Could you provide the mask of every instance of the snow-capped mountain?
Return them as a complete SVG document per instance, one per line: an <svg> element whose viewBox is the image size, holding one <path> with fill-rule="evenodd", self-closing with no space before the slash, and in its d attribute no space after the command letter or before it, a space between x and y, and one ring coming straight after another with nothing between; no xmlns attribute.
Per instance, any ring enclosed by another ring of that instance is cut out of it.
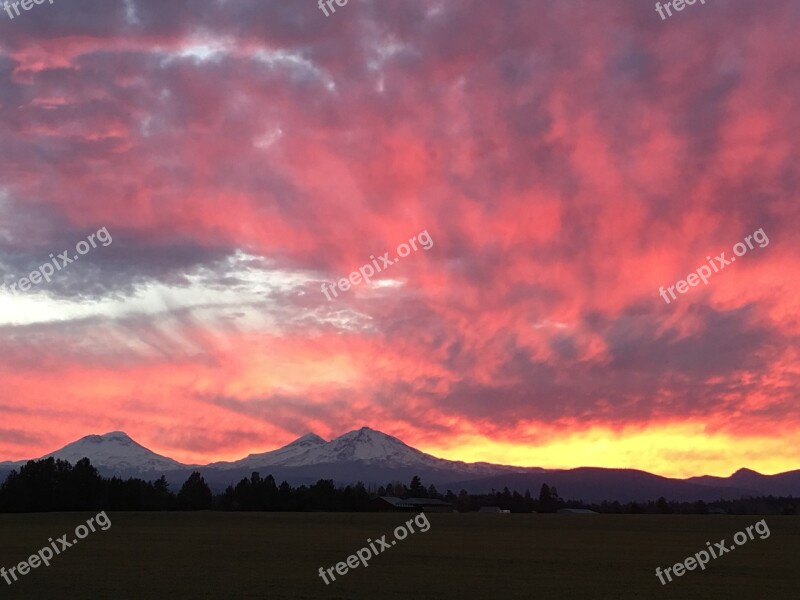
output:
<svg viewBox="0 0 800 600"><path fill-rule="evenodd" d="M248 455L247 457L233 462L221 462L213 463L207 466L214 468L227 469L244 468L254 468L264 466L289 464L298 456L306 455L309 451L320 446L327 444L325 440L319 436L313 433L308 433L287 445L278 449L268 452Z"/></svg>
<svg viewBox="0 0 800 600"><path fill-rule="evenodd" d="M347 463L390 469L416 468L424 470L453 470L476 475L499 473L498 469L503 471L522 472L525 468L507 467L485 463L467 463L442 459L438 458L409 446L397 438L367 427L349 432L329 442L312 433L306 435L280 449L261 454L253 454L239 461L214 463L208 467L223 469L274 467L294 468L327 465L341 465Z"/></svg>
<svg viewBox="0 0 800 600"><path fill-rule="evenodd" d="M115 474L155 479L163 473L175 490L180 487L192 471L199 470L216 493L257 471L271 475L278 481L287 480L293 485L311 484L320 479L332 479L342 485L359 481L383 483L396 480L407 481L416 475L440 488L448 487L482 493L495 489L538 490L543 483L557 486L562 495L591 501L610 500L646 500L661 496L686 500L728 498L737 498L745 494L799 495L800 471L766 475L743 469L729 477L698 477L685 480L671 479L633 470L584 468L553 470L445 460L420 451L391 436L364 426L328 442L311 432L279 449L249 456L235 462L220 462L205 466L185 465L150 451L119 431L101 435L89 435L45 456L66 460L73 464L86 456L103 475ZM0 483L13 470L28 461L0 462Z"/></svg>
<svg viewBox="0 0 800 600"><path fill-rule="evenodd" d="M89 458L93 466L104 471L121 472L146 472L171 470L187 468L188 467L174 460L155 453L140 445L123 432L117 431L101 435L88 435L62 448L39 458L54 458L68 461L73 465L84 457ZM16 468L23 465L28 461L19 461L12 463L0 463L4 467Z"/></svg>
<svg viewBox="0 0 800 600"><path fill-rule="evenodd" d="M392 468L417 466L431 468L440 468L452 465L452 462L434 457L409 446L397 438L363 426L361 429L349 432L323 445L318 445L302 453L290 457L278 465L295 467L311 465L359 461L368 464L378 465Z"/></svg>
<svg viewBox="0 0 800 600"><path fill-rule="evenodd" d="M449 478L483 477L507 473L517 473L542 470L485 463L467 463L437 458L409 446L397 438L364 426L328 442L314 433L308 433L287 445L272 451L250 455L237 461L213 463L205 466L183 464L155 453L137 443L126 434L118 431L102 435L89 435L41 458L51 457L66 460L73 464L85 457L103 474L118 474L128 476L145 476L169 472L177 479L185 478L186 471L198 469L211 480L224 480L257 470L273 472L283 477L302 476L313 478L327 477L344 478L368 476L380 479L394 475L405 477L406 473L431 473ZM24 465L26 461L0 463L0 471L9 471Z"/></svg>
<svg viewBox="0 0 800 600"><path fill-rule="evenodd" d="M372 464L379 463L385 466L396 467L418 466L434 467L441 466L450 462L425 453L409 446L397 438L363 426L360 430L348 432L323 447L319 447L303 456L297 457L298 461L296 465L352 461L361 461Z"/></svg>

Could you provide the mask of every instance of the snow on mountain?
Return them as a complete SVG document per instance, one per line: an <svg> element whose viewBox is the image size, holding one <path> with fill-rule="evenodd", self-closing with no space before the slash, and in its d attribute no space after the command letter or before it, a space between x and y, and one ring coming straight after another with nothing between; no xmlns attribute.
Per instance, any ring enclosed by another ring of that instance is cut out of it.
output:
<svg viewBox="0 0 800 600"><path fill-rule="evenodd" d="M302 466L306 465L356 461L390 467L425 466L434 468L448 462L424 453L407 445L399 439L366 427L349 432L324 445L316 447L304 453L292 457L280 466Z"/></svg>
<svg viewBox="0 0 800 600"><path fill-rule="evenodd" d="M94 467L118 472L127 471L161 471L186 468L186 466L174 460L155 453L140 445L123 432L116 431L101 435L90 435L82 438L56 451L41 457L65 460L73 464L85 457L89 459ZM19 461L15 463L5 463L15 467L23 466L27 461Z"/></svg>
<svg viewBox="0 0 800 600"><path fill-rule="evenodd" d="M337 467L403 469L411 468L420 470L453 471L464 475L479 476L523 472L530 469L482 463L467 463L437 458L407 445L399 439L366 427L345 434L329 442L314 433L309 433L283 447L269 452L254 454L233 462L216 462L203 468L215 471L268 468ZM99 471L121 474L149 473L194 468L199 466L182 464L172 459L157 454L138 444L123 432L116 431L102 435L89 435L41 458L53 457L74 463L86 456ZM12 469L24 465L27 461L0 463L0 469Z"/></svg>
<svg viewBox="0 0 800 600"><path fill-rule="evenodd" d="M287 445L275 450L263 453L255 454L251 454L244 458L233 462L220 462L207 465L210 467L224 469L247 468L251 468L286 464L298 455L304 455L309 451L321 445L328 444L325 440L319 436L313 433L308 433Z"/></svg>
<svg viewBox="0 0 800 600"><path fill-rule="evenodd" d="M329 442L313 434L308 434L282 448L261 454L251 454L247 458L229 463L217 463L208 466L220 469L271 467L284 467L288 468L349 463L355 463L392 469L410 467L424 469L454 470L477 475L504 472L523 472L525 468L507 467L485 463L468 464L458 461L451 461L435 457L411 447L394 437L366 427L345 434Z"/></svg>

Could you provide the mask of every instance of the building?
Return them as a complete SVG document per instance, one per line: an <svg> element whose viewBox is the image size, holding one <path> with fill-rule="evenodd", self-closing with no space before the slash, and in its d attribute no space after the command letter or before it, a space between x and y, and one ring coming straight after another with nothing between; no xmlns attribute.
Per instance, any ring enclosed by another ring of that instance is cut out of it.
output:
<svg viewBox="0 0 800 600"><path fill-rule="evenodd" d="M510 510L504 510L497 506L484 506L479 508L478 512L480 513L503 514L510 513Z"/></svg>
<svg viewBox="0 0 800 600"><path fill-rule="evenodd" d="M454 511L453 505L443 500L424 498L410 498L405 501L410 503L418 509L427 512L445 512L449 513Z"/></svg>
<svg viewBox="0 0 800 600"><path fill-rule="evenodd" d="M379 512L453 512L453 505L438 499L418 498L400 499L402 498L382 496L369 501L371 510Z"/></svg>
<svg viewBox="0 0 800 600"><path fill-rule="evenodd" d="M370 503L370 509L379 512L411 512L414 510L414 506L405 500L395 497L382 496L371 500Z"/></svg>

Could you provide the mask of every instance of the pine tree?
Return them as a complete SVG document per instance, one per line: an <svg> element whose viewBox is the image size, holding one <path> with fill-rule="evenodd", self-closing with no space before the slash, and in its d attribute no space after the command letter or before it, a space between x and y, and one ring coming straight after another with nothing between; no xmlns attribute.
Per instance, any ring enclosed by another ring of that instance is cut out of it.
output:
<svg viewBox="0 0 800 600"><path fill-rule="evenodd" d="M178 504L180 509L185 510L207 510L211 508L212 504L212 492L202 476L199 472L193 472L184 484L178 494Z"/></svg>

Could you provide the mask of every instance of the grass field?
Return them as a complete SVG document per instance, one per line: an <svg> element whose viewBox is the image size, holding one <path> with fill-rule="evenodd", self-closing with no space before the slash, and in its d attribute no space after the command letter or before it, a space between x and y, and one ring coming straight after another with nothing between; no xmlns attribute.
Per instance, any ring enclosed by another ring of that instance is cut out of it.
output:
<svg viewBox="0 0 800 600"><path fill-rule="evenodd" d="M97 600L239 598L299 599L501 599L505 598L580 599L800 599L800 517L766 517L772 535L767 540L755 539L710 563L705 571L693 570L663 587L655 576L655 566L667 567L724 538L730 546L733 535L762 517L643 515L525 515L431 514L429 532L417 532L371 560L367 568L357 567L327 586L318 575L319 567L331 567L382 535L391 541L393 529L414 515L363 513L110 513L111 529L93 533L54 559L48 568L41 566L9 586L0 578L0 598ZM82 513L0 515L0 566L12 567L46 545L48 540L69 533L93 515Z"/></svg>

